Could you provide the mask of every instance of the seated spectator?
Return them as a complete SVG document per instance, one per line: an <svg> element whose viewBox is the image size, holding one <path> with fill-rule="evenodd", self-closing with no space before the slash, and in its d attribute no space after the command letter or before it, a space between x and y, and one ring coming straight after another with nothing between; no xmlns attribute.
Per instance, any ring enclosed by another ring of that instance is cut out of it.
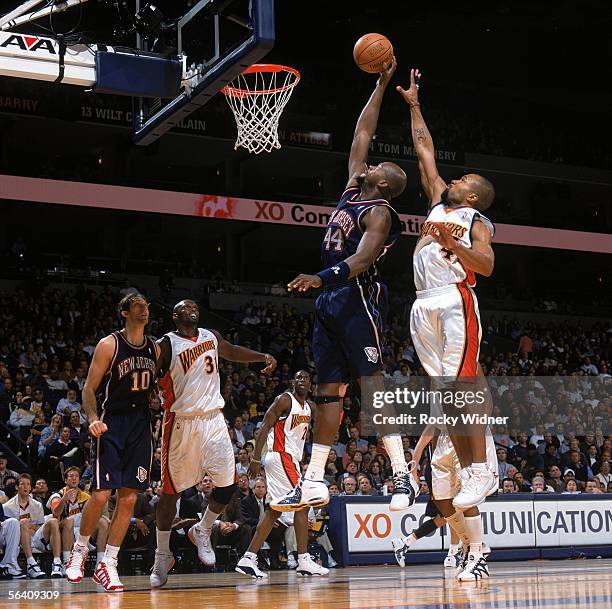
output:
<svg viewBox="0 0 612 609"><path fill-rule="evenodd" d="M65 486L50 496L46 505L58 521L62 542L62 556L64 565L68 562L73 544L77 541L80 533L80 524L82 511L90 496L79 488L81 470L74 466L66 469L64 473ZM97 557L97 562L101 561L105 553L109 523L109 519L102 515L92 536L95 538Z"/></svg>
<svg viewBox="0 0 612 609"><path fill-rule="evenodd" d="M70 439L76 443L81 449L88 438L88 426L83 421L78 412L72 411L70 414L69 422L70 432Z"/></svg>
<svg viewBox="0 0 612 609"><path fill-rule="evenodd" d="M267 487L265 478L261 477L256 477L254 483L251 495L242 499L240 505L241 515L244 522L251 530L251 539L259 522L264 518L266 509L270 509L266 501ZM271 550L269 557L270 559L270 567L273 569L278 569L280 565L278 560L285 531L283 527L275 526L271 531L266 540Z"/></svg>
<svg viewBox="0 0 612 609"><path fill-rule="evenodd" d="M364 496L375 496L379 494L376 489L372 485L370 479L365 475L360 478L358 491L355 492L355 495Z"/></svg>
<svg viewBox="0 0 612 609"><path fill-rule="evenodd" d="M213 489L212 479L206 474L195 487L196 493L193 497L197 504L199 508L199 512L203 514L208 506L209 499Z"/></svg>
<svg viewBox="0 0 612 609"><path fill-rule="evenodd" d="M238 474L245 474L248 472L250 461L249 455L245 447L238 450L236 469Z"/></svg>
<svg viewBox="0 0 612 609"><path fill-rule="evenodd" d="M384 477L382 469L378 461L375 460L370 462L368 469L369 476L373 486L379 494L381 492L384 482Z"/></svg>
<svg viewBox="0 0 612 609"><path fill-rule="evenodd" d="M244 423L241 416L236 416L234 420L234 424L233 429L235 437L235 445L239 448L243 448L248 440L250 440L252 436L250 436L244 427Z"/></svg>
<svg viewBox="0 0 612 609"><path fill-rule="evenodd" d="M251 494L251 491L249 483L249 478L247 474L241 474L238 476L237 485L238 490L240 493L241 499Z"/></svg>
<svg viewBox="0 0 612 609"><path fill-rule="evenodd" d="M3 505L5 515L10 518L17 518L20 523L20 543L27 562L27 577L34 579L44 578L46 575L33 557L33 548L42 553L52 549L53 559L51 578L62 578L63 574L61 558L61 541L58 520L54 517L49 517L45 520L43 507L40 503L31 497L31 477L27 474L22 474L19 478L17 489L17 494Z"/></svg>
<svg viewBox="0 0 612 609"><path fill-rule="evenodd" d="M532 481L532 492L536 493L547 492L554 492L552 488L546 486L544 478L540 476L535 476Z"/></svg>
<svg viewBox="0 0 612 609"><path fill-rule="evenodd" d="M24 397L16 406L10 416L8 423L9 427L23 440L26 440L30 433L30 429L34 420L34 413L31 409L32 398Z"/></svg>
<svg viewBox="0 0 612 609"><path fill-rule="evenodd" d="M153 456L151 467L151 481L157 482L161 481L162 453L161 448L157 447L154 451Z"/></svg>
<svg viewBox="0 0 612 609"><path fill-rule="evenodd" d="M551 465L548 470L548 477L547 482L550 487L556 492L561 492L563 488L563 483L562 474L561 470L558 465Z"/></svg>
<svg viewBox="0 0 612 609"><path fill-rule="evenodd" d="M569 466L564 470L564 476L568 471L572 471L576 479L584 483L588 482L589 476L589 470L585 464L581 460L581 456L579 452L575 450L569 450L570 457Z"/></svg>
<svg viewBox="0 0 612 609"><path fill-rule="evenodd" d="M337 484L335 483L331 483L328 487L328 489L330 497L332 496L336 496L340 494L340 490Z"/></svg>
<svg viewBox="0 0 612 609"><path fill-rule="evenodd" d="M353 476L349 475L342 480L341 486L342 492L339 494L342 496L351 496L356 494L357 486L357 481Z"/></svg>
<svg viewBox="0 0 612 609"><path fill-rule="evenodd" d="M47 481L43 478L36 479L34 488L32 492L32 497L40 502L43 506L46 515L50 514L51 510L46 507L48 501L51 493L50 493Z"/></svg>
<svg viewBox="0 0 612 609"><path fill-rule="evenodd" d="M585 489L585 493L593 494L597 494L602 493L599 480L596 478L592 478L586 482Z"/></svg>
<svg viewBox="0 0 612 609"><path fill-rule="evenodd" d="M349 439L346 444L346 451L342 459L342 467L346 470L348 463L352 460L354 455L357 450L357 442L353 439Z"/></svg>
<svg viewBox="0 0 612 609"><path fill-rule="evenodd" d="M46 426L44 415L42 412L37 412L34 417L34 420L28 437L25 443L28 445L31 459L34 464L38 461L38 452L41 435Z"/></svg>
<svg viewBox="0 0 612 609"><path fill-rule="evenodd" d="M595 477L607 488L612 481L612 474L609 460L601 463L599 473Z"/></svg>
<svg viewBox="0 0 612 609"><path fill-rule="evenodd" d="M68 390L66 397L59 400L56 408L56 412L64 416L65 423L68 421L72 412L78 413L82 423L86 423L86 419L82 409L81 405L77 400L76 390Z"/></svg>
<svg viewBox="0 0 612 609"><path fill-rule="evenodd" d="M215 522L212 529L211 538L211 543L214 550L220 545L231 545L236 551L238 556L242 556L246 550L251 540L251 530L249 526L245 524L240 510L241 502L241 493L237 490Z"/></svg>
<svg viewBox="0 0 612 609"><path fill-rule="evenodd" d="M524 476L521 472L517 472L513 478L516 483L518 488L518 492L528 492L526 493L532 492L531 485L525 480Z"/></svg>
<svg viewBox="0 0 612 609"><path fill-rule="evenodd" d="M18 518L10 518L5 515L2 504L0 501L0 548L3 552L2 559L0 562L0 580L19 579L24 576L17 561L20 550L20 524Z"/></svg>
<svg viewBox="0 0 612 609"><path fill-rule="evenodd" d="M518 486L516 482L511 478L504 478L502 481L501 493L504 494L514 493L518 493Z"/></svg>
<svg viewBox="0 0 612 609"><path fill-rule="evenodd" d="M38 448L38 455L41 459L46 457L49 447L59 438L63 424L63 417L59 414L54 414L51 418L49 425L42 430Z"/></svg>
<svg viewBox="0 0 612 609"><path fill-rule="evenodd" d="M57 466L61 463L66 468L75 464L78 458L79 445L70 438L71 428L66 426L62 428L59 438L47 449L46 454L51 467Z"/></svg>
<svg viewBox="0 0 612 609"><path fill-rule="evenodd" d="M346 452L346 448L345 444L339 442L339 435L340 434L336 433L331 449L335 452L336 458L342 459Z"/></svg>
<svg viewBox="0 0 612 609"><path fill-rule="evenodd" d="M562 491L562 494L580 494L581 491L578 488L576 480L573 478L569 478L565 484L565 490Z"/></svg>
<svg viewBox="0 0 612 609"><path fill-rule="evenodd" d="M7 458L5 454L0 452L0 490L5 490L5 478L10 477L16 479L18 476L17 472L7 469Z"/></svg>
<svg viewBox="0 0 612 609"><path fill-rule="evenodd" d="M68 391L68 384L60 376L60 372L57 367L53 367L50 372L50 377L46 380L48 388L52 391Z"/></svg>
<svg viewBox="0 0 612 609"><path fill-rule="evenodd" d="M508 477L508 470L512 465L507 461L507 450L502 447L498 447L496 453L497 453L498 469L499 478L503 479Z"/></svg>

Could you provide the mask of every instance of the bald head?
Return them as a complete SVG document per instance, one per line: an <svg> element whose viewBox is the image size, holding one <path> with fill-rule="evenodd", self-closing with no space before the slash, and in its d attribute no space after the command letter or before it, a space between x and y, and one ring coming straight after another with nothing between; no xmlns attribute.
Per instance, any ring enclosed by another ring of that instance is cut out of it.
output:
<svg viewBox="0 0 612 609"><path fill-rule="evenodd" d="M187 299L179 302L175 305L173 309L173 313L178 313L181 308L185 305L195 305L197 306L195 302L189 299Z"/></svg>
<svg viewBox="0 0 612 609"><path fill-rule="evenodd" d="M388 198L390 199L395 198L402 194L407 184L407 178L403 169L396 164L391 162L386 162L382 164L388 185Z"/></svg>

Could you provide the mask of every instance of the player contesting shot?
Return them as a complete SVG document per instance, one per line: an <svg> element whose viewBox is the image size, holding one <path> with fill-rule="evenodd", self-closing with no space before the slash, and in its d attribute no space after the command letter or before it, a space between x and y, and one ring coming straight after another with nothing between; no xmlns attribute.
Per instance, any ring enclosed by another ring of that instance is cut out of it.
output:
<svg viewBox="0 0 612 609"><path fill-rule="evenodd" d="M368 101L357 122L349 160L349 180L337 206L330 218L322 244L322 258L325 269L314 275L301 274L288 284L288 289L300 291L321 287L323 291L316 300L313 351L318 380L318 390L312 453L307 471L295 490L280 501L271 503L275 510L292 510L307 506L315 507L329 502L329 493L323 481L325 464L339 424L341 409L340 399L349 380L359 380L363 377L382 380L382 357L381 344L385 331L387 307L387 289L380 281L378 265L401 234L402 227L398 215L388 202L405 191L406 175L397 164L386 162L371 167L367 163L369 146L376 129L383 96L388 84L396 69L396 62L394 57L392 63L385 66ZM403 510L413 503L417 491L405 459L401 437L398 433L385 435L383 441L393 467L395 488L391 503L391 510Z"/></svg>
<svg viewBox="0 0 612 609"><path fill-rule="evenodd" d="M157 533L157 547L150 583L153 588L163 587L175 561L169 547L171 527L176 514L176 504L182 492L198 483L206 471L214 485L207 508L200 521L189 529L188 536L197 547L199 559L207 566L215 565L215 554L210 541L212 526L235 493L236 466L233 448L223 413L224 400L221 394L218 357L234 362L265 362L264 375L272 372L276 366L276 359L270 355L229 343L217 331L199 328L199 307L193 300L183 300L175 305L172 316L177 330L166 334L157 343L160 353L158 364L164 416L162 435L162 492L156 511Z"/></svg>
<svg viewBox="0 0 612 609"><path fill-rule="evenodd" d="M492 205L495 194L493 186L486 178L476 174L467 174L447 185L440 176L436 165L434 144L421 112L418 95L420 71L412 69L410 75L410 86L406 91L398 86L397 90L410 107L413 141L417 154L422 187L429 201L429 212L416 245L413 258L414 276L417 297L411 311L411 336L419 359L429 375L447 382L466 381L483 383L483 374L478 362L481 332L478 304L473 288L476 283L476 274L491 276L494 266L494 255L491 245L494 229L492 222L482 213ZM459 511L479 504L495 490L495 476L487 458L488 432L484 426L474 424L468 429L449 428L448 433L463 469L461 491L454 497L453 504Z"/></svg>
<svg viewBox="0 0 612 609"><path fill-rule="evenodd" d="M66 579L73 584L83 579L85 562L87 558L89 538L97 528L103 509L113 490L117 489L117 503L109 529L105 555L95 568L93 579L107 591L115 592L124 590L117 572L118 553L128 528L138 492L144 492L149 483L152 454L151 417L149 407L149 388L155 377L157 353L155 342L143 333L149 319L149 307L146 299L140 293L130 293L120 300L118 310L124 328L102 339L96 347L83 392L83 408L89 423L89 431L93 437L92 446L92 472L91 495L82 512L79 536L74 545L66 569ZM101 397L100 413L97 406L96 390Z"/></svg>

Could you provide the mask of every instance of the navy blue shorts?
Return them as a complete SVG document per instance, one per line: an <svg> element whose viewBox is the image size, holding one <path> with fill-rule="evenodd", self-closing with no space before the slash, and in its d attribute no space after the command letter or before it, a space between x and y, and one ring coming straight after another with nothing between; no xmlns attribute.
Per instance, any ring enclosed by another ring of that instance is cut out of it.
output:
<svg viewBox="0 0 612 609"><path fill-rule="evenodd" d="M321 292L315 303L315 319L312 348L319 383L345 382L374 374L382 369L381 349L385 331L388 308L386 285L378 283L362 285L353 282L332 290Z"/></svg>
<svg viewBox="0 0 612 609"><path fill-rule="evenodd" d="M98 438L92 437L92 489L107 489L130 488L144 491L149 485L152 456L152 434L150 413L148 409L136 409L124 414L112 414L106 411L100 419L108 426L108 431Z"/></svg>

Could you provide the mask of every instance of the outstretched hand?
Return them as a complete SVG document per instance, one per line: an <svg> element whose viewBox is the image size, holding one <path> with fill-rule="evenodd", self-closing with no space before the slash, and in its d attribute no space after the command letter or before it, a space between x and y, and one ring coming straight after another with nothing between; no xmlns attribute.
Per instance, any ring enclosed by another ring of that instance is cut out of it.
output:
<svg viewBox="0 0 612 609"><path fill-rule="evenodd" d="M300 274L300 275L287 284L288 291L296 290L299 292L304 292L311 288L317 288L321 287L322 283L321 279L316 275Z"/></svg>
<svg viewBox="0 0 612 609"><path fill-rule="evenodd" d="M410 87L406 90L399 85L395 88L402 96L404 100L411 106L419 104L418 97L418 92L421 75L419 69L410 69Z"/></svg>
<svg viewBox="0 0 612 609"><path fill-rule="evenodd" d="M397 61L394 55L390 64L384 64L378 80L377 85L381 86L386 87L391 79L397 67Z"/></svg>

